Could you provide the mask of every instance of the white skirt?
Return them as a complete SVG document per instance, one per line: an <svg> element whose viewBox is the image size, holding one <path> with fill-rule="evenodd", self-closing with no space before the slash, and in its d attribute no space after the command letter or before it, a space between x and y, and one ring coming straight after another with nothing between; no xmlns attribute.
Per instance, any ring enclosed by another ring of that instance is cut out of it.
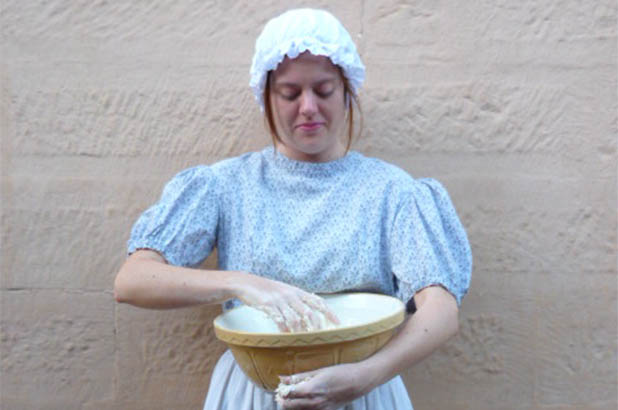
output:
<svg viewBox="0 0 618 410"><path fill-rule="evenodd" d="M213 372L205 404L203 410L278 410L275 400L275 395L258 387L250 381L235 361L231 352L227 350L220 358ZM396 377L343 407L340 410L413 410L407 391L400 376Z"/></svg>

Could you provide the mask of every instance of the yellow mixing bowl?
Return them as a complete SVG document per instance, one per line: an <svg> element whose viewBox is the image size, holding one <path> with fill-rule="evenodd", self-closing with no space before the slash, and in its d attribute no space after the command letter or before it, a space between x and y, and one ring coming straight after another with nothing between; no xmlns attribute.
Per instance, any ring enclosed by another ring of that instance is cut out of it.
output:
<svg viewBox="0 0 618 410"><path fill-rule="evenodd" d="M221 340L226 343L232 352L236 361L248 377L260 387L272 391L276 389L279 383L278 375L289 375L314 370L331 365L361 361L375 353L391 338L397 326L403 322L405 313L405 306L399 299L386 295L367 293L343 293L345 294L322 295L330 309L337 315L342 323L337 328L316 331L289 333L281 333L274 322L259 310L246 306L241 306L230 310L218 316L214 321L215 335Z"/></svg>

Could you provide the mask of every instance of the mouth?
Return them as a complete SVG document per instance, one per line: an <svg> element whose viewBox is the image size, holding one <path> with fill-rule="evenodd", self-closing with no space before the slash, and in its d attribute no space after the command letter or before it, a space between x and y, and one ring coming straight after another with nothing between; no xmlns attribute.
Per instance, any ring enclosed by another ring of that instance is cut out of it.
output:
<svg viewBox="0 0 618 410"><path fill-rule="evenodd" d="M321 122L307 122L297 125L296 128L300 128L302 130L307 131L311 131L316 130L325 124Z"/></svg>

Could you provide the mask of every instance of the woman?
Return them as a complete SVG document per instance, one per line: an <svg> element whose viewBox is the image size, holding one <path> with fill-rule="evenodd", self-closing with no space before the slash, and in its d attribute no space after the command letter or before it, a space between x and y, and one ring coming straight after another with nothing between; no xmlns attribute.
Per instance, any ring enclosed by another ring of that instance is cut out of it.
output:
<svg viewBox="0 0 618 410"><path fill-rule="evenodd" d="M160 200L139 218L132 230L128 258L115 279L116 300L150 308L170 308L200 304L224 303L227 309L239 301L263 310L276 320L282 330L301 330L309 326L318 326L320 311L336 323L337 319L315 294L359 290L393 295L417 309L385 347L363 362L323 368L314 372L282 378L284 385L303 380L281 402L281 408L358 409L412 409L399 373L423 359L457 332L459 303L466 292L470 280L471 256L466 236L444 188L433 179L415 180L397 167L350 150L356 94L364 78L364 69L350 36L336 18L322 10L302 9L289 11L268 22L258 40L251 70L251 85L263 110L275 144L265 150L182 171L167 184ZM204 409L276 409L274 395L253 385L236 364L229 350L220 358L213 375ZM219 271L194 270L217 245Z"/></svg>

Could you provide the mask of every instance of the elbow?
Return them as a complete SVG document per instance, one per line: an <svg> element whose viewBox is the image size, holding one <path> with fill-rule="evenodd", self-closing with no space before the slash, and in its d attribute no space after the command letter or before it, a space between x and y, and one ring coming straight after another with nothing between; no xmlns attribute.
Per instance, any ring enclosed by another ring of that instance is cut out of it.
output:
<svg viewBox="0 0 618 410"><path fill-rule="evenodd" d="M139 265L135 263L140 261L131 255L124 263L119 270L114 281L113 294L114 292L114 299L119 303L133 303L136 293L136 287L139 282L136 278L136 275L139 271Z"/></svg>
<svg viewBox="0 0 618 410"><path fill-rule="evenodd" d="M449 321L450 324L449 329L449 339L450 339L456 336L459 332L459 310L457 305L455 304L454 308L451 313L451 317Z"/></svg>
<svg viewBox="0 0 618 410"><path fill-rule="evenodd" d="M125 288L123 287L122 282L119 278L118 274L114 283L114 287L113 292L115 301L119 303L127 303L128 300Z"/></svg>
<svg viewBox="0 0 618 410"><path fill-rule="evenodd" d="M114 298L117 303L127 303L127 300L123 293L121 292L116 288L114 288Z"/></svg>
<svg viewBox="0 0 618 410"><path fill-rule="evenodd" d="M455 337L459 331L459 306L456 299L454 295L450 293L445 290L445 291L441 293L444 299L442 304L445 314L443 318L445 322L447 331L448 339Z"/></svg>
<svg viewBox="0 0 618 410"><path fill-rule="evenodd" d="M127 273L125 269L126 264L118 273L115 279L114 284L113 290L114 298L118 303L131 303L132 297L131 281L128 280Z"/></svg>
<svg viewBox="0 0 618 410"><path fill-rule="evenodd" d="M114 281L113 291L114 299L119 303L125 303L137 306L148 307L149 298L151 298L153 291L153 287L144 277L155 277L155 275L144 274L154 267L150 263L166 262L156 254L152 257L148 251L138 251L130 256L120 268Z"/></svg>
<svg viewBox="0 0 618 410"><path fill-rule="evenodd" d="M459 332L459 323L458 316L456 316L453 324L451 329L451 333L450 338L452 338L456 336Z"/></svg>

